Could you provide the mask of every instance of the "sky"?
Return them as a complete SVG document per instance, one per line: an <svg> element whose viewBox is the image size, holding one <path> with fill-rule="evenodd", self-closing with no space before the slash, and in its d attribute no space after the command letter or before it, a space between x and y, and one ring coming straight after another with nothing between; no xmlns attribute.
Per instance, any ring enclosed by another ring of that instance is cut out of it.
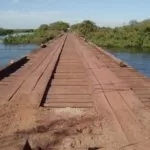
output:
<svg viewBox="0 0 150 150"><path fill-rule="evenodd" d="M146 19L150 19L150 0L0 0L0 27L7 28L36 28L43 24L49 24L56 21L60 20L69 22L71 24L78 23L84 20L91 20L100 26L112 26L110 27L118 26L126 24L131 20L136 20L140 21Z"/></svg>

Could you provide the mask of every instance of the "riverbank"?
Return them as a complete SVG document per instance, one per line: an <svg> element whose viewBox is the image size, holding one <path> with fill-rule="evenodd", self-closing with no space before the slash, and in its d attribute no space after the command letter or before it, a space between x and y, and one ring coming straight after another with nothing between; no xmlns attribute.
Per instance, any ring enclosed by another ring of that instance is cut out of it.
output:
<svg viewBox="0 0 150 150"><path fill-rule="evenodd" d="M39 44L47 42L55 38L61 34L65 32L66 32L69 27L69 24L64 22L56 22L49 25L45 24L42 25L31 34L21 35L13 36L9 35L8 37L4 38L3 42L6 44L17 44L30 43Z"/></svg>
<svg viewBox="0 0 150 150"><path fill-rule="evenodd" d="M106 55L112 59L119 64L122 62L130 68L132 68L132 67L136 70L141 74L145 76L146 77L150 77L150 49L147 50L149 51L144 51L140 49L134 49L134 52L133 49L126 49L128 48L124 49L116 48L111 49L109 46L109 48L107 47L100 47L95 44L91 42L88 42L91 46L96 48L101 51ZM85 41L86 39L81 37L81 39Z"/></svg>
<svg viewBox="0 0 150 150"><path fill-rule="evenodd" d="M85 38L86 40L91 42L101 47L107 47L130 48L134 48L138 49L140 48L141 50L148 49L149 52L150 50L150 20L145 20L141 22L135 22L131 24L124 26L112 28L106 27L101 27L97 26L94 22L87 20L84 21L80 23L71 26L71 30L76 33Z"/></svg>
<svg viewBox="0 0 150 150"><path fill-rule="evenodd" d="M0 28L0 36L4 36L12 34L16 34L25 33L29 33L34 31L34 29L8 29Z"/></svg>

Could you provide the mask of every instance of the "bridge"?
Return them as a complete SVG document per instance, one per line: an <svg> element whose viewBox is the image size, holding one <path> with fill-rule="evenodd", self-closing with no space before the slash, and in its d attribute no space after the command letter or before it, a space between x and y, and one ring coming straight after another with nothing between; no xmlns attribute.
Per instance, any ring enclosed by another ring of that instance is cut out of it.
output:
<svg viewBox="0 0 150 150"><path fill-rule="evenodd" d="M44 149L71 150L75 149L84 150L150 150L150 79L144 76L129 65L123 63L118 59L113 56L102 49L88 43L83 39L71 33L68 33L50 42L46 48L42 48L35 51L22 58L16 62L0 71L0 149L11 150L33 149L38 148Z"/></svg>

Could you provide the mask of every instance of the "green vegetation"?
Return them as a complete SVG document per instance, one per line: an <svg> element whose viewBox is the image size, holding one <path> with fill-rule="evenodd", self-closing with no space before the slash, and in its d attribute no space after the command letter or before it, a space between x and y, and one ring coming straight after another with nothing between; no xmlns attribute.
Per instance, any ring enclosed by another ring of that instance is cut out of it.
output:
<svg viewBox="0 0 150 150"><path fill-rule="evenodd" d="M31 29L6 29L0 28L0 36L8 35L20 33L25 33L32 32L35 30Z"/></svg>
<svg viewBox="0 0 150 150"><path fill-rule="evenodd" d="M83 37L87 40L92 42L98 45L98 46L107 47L129 48L136 48L145 49L145 48L149 49L150 47L150 18L149 20L145 20L141 22L137 22L136 20L131 20L128 25L127 25L120 27L113 28L103 27L98 27L94 22L87 20L83 21L82 23L76 24L71 26L71 31L76 33ZM64 22L59 21L48 25L46 24L42 24L38 29L34 30L30 29L28 30L24 30L26 32L31 32L32 30L32 33L23 35L12 36L11 33L18 33L23 30L7 30L7 33L10 34L9 36L4 39L4 43L14 43L12 44L21 43L37 43L46 42L67 31L69 27L69 24ZM0 35L5 34L1 31L4 29L0 29Z"/></svg>
<svg viewBox="0 0 150 150"><path fill-rule="evenodd" d="M107 47L129 48L150 48L150 20L145 20L141 22L138 22L135 20L130 21L128 25L120 27L113 28L99 27L94 23L92 21L86 20L81 23L77 24L71 26L71 30L76 33L83 37L87 40L92 42L98 45L98 46Z"/></svg>
<svg viewBox="0 0 150 150"><path fill-rule="evenodd" d="M15 32L11 29L6 29L0 28L0 36L11 34L13 34Z"/></svg>
<svg viewBox="0 0 150 150"><path fill-rule="evenodd" d="M69 24L64 22L58 21L60 22L56 22L49 25L45 24L42 24L38 29L34 30L34 32L30 34L20 35L19 34L16 36L9 35L9 36L5 38L3 42L7 44L9 43L10 44L28 43L35 43L40 44L38 43L46 42L54 38L64 32L66 32L69 27Z"/></svg>
<svg viewBox="0 0 150 150"><path fill-rule="evenodd" d="M14 33L27 33L34 32L34 29L13 29Z"/></svg>

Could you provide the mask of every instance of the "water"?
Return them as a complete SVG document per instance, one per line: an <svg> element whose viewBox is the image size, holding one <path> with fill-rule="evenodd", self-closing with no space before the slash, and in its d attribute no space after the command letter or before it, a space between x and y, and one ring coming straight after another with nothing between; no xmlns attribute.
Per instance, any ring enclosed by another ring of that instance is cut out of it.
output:
<svg viewBox="0 0 150 150"><path fill-rule="evenodd" d="M144 52L138 51L140 52L134 52L131 50L126 50L114 49L107 49L107 51L111 53L115 56L124 61L142 73L146 76L150 77L150 53ZM1 40L0 41L0 68L3 67L8 64L9 61L13 59L18 59L26 54L30 52L38 46L34 44L16 44L18 45L8 44L6 45L1 42Z"/></svg>
<svg viewBox="0 0 150 150"><path fill-rule="evenodd" d="M19 59L19 58L24 56L28 53L32 51L33 49L37 48L37 45L33 44L16 44L18 45L10 44L3 44L0 40L0 68L1 68L5 66L9 63L10 60L14 60Z"/></svg>
<svg viewBox="0 0 150 150"><path fill-rule="evenodd" d="M145 76L150 77L150 51L149 53L147 52L138 51L134 52L136 51L133 52L133 50L128 50L124 51L126 50L114 49L116 50L108 49L110 50L106 50L111 53L118 58L122 60L128 64L133 67L137 70L145 75Z"/></svg>

